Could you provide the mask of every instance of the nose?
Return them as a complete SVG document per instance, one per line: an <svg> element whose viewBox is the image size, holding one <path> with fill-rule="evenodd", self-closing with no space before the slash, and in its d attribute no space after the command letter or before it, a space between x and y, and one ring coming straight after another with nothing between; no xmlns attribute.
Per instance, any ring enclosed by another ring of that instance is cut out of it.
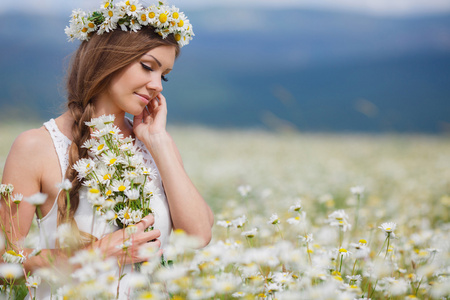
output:
<svg viewBox="0 0 450 300"><path fill-rule="evenodd" d="M154 72L151 77L146 86L147 88L148 89L154 91L158 93L161 93L163 89L162 82L160 75L156 72Z"/></svg>

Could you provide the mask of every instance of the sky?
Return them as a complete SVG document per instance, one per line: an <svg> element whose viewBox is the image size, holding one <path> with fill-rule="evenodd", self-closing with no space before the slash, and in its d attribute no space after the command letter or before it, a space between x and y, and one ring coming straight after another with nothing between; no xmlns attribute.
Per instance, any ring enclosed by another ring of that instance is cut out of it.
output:
<svg viewBox="0 0 450 300"><path fill-rule="evenodd" d="M231 6L238 7L246 6L247 7L286 8L315 8L319 9L351 11L377 15L394 15L401 16L416 15L433 14L445 12L450 12L450 0L224 0L220 1L202 0L171 0L167 3L180 7L185 10L209 7ZM70 13L71 9L78 8L90 10L96 9L100 5L101 1L89 0L42 0L38 1L34 0L22 0L18 1L0 1L0 13L7 13L16 10L41 14L46 13L58 14L63 13ZM157 2L145 0L141 2L149 4Z"/></svg>

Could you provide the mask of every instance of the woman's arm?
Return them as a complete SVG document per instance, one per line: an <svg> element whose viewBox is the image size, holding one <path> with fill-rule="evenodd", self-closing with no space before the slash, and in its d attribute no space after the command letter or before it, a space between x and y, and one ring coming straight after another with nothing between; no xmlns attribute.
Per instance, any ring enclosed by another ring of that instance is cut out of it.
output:
<svg viewBox="0 0 450 300"><path fill-rule="evenodd" d="M136 135L147 147L156 163L160 173L168 201L173 224L175 229L182 229L188 234L198 237L201 241L201 246L206 246L209 242L211 238L211 228L213 224L213 214L210 208L199 193L185 172L179 152L172 139L165 129L167 111L165 97L159 94L159 103L155 98L149 105L149 112L145 109L141 115L135 117L134 124L134 131Z"/></svg>
<svg viewBox="0 0 450 300"><path fill-rule="evenodd" d="M42 170L43 157L41 156L45 139L40 129L34 129L22 133L14 142L8 155L3 172L2 184L12 184L14 188L13 194L21 194L25 197L30 196L41 191L41 183L40 179ZM15 204L8 199L2 198L1 202L0 215L1 229L5 235L7 250L13 249L17 251L24 251L25 256L30 254L33 249L25 249L20 244L28 234L36 212L36 207L23 200L19 205ZM42 253L40 257L34 257L26 261L25 266L28 271L47 264L44 260L48 253Z"/></svg>
<svg viewBox="0 0 450 300"><path fill-rule="evenodd" d="M19 193L27 197L39 192L44 192L56 189L55 195L51 195L43 206L48 206L43 210L49 212L56 198L57 189L54 184L61 181L61 174L57 158L50 155L55 155L52 142L45 129L36 129L22 133L15 141L6 160L2 180L2 184L12 184L14 188L13 194ZM0 229L5 235L7 241L5 250L23 251L24 256L28 257L35 249L25 248L22 242L29 233L37 208L24 200L18 205L11 202L9 198L2 197L0 204ZM137 231L132 238L133 244L128 248L126 253L116 246L124 244L125 230L119 230L106 236L102 239L94 243L93 247L99 247L106 256L113 256L121 258L122 263L126 264L143 261L148 258L139 256L139 247L148 244L159 249L160 241L149 242L158 238L161 233L157 230L144 232L145 229L153 224L154 220L153 216L147 216L137 225ZM43 249L39 255L27 258L23 264L26 272L53 265L57 262L64 264L68 258L64 250L56 249ZM52 174L56 176L48 181ZM58 228L54 228L55 233Z"/></svg>

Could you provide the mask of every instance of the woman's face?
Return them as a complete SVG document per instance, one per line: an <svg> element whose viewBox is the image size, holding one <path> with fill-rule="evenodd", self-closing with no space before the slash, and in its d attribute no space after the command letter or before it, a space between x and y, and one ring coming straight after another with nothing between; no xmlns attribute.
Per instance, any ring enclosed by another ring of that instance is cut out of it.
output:
<svg viewBox="0 0 450 300"><path fill-rule="evenodd" d="M132 63L115 76L113 78L108 89L97 98L97 106L103 106L103 109L96 107L97 111L102 110L106 113L115 113L126 112L133 115L139 115L148 103L162 92L163 89L162 82L172 69L175 61L175 47L171 46L160 46L151 50L145 54L138 60Z"/></svg>

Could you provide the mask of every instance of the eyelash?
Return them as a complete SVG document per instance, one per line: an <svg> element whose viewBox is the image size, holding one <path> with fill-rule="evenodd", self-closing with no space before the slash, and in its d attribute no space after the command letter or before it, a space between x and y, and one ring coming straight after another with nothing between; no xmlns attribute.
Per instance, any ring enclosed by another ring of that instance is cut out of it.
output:
<svg viewBox="0 0 450 300"><path fill-rule="evenodd" d="M153 71L153 69L147 65L141 62L140 61L141 66L146 70L149 71ZM163 75L162 74L161 79L166 82L169 80L169 79Z"/></svg>

